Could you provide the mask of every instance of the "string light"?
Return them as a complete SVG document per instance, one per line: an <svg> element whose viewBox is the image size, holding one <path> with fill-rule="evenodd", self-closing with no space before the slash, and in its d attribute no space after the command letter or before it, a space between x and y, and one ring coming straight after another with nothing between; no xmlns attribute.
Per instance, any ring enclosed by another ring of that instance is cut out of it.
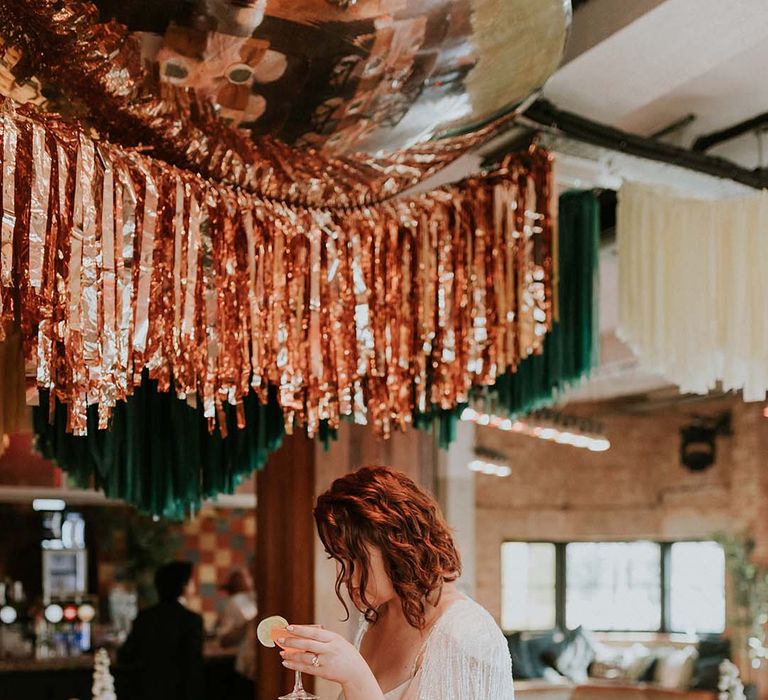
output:
<svg viewBox="0 0 768 700"><path fill-rule="evenodd" d="M475 459L469 463L468 467L472 471L488 475L500 477L507 477L511 475L512 469L507 465L486 461L479 459Z"/></svg>
<svg viewBox="0 0 768 700"><path fill-rule="evenodd" d="M0 622L7 624L12 624L16 621L17 617L17 612L15 608L11 606L7 605L0 608Z"/></svg>
<svg viewBox="0 0 768 700"><path fill-rule="evenodd" d="M63 620L64 616L64 610L60 605L56 604L50 604L45 608L44 615L46 620L52 624L57 624Z"/></svg>
<svg viewBox="0 0 768 700"><path fill-rule="evenodd" d="M508 432L512 432L560 444L602 453L610 449L611 444L595 423L588 421L565 416L548 411L542 411L532 414L524 421L519 419L515 420L477 411L468 407L462 412L461 419Z"/></svg>

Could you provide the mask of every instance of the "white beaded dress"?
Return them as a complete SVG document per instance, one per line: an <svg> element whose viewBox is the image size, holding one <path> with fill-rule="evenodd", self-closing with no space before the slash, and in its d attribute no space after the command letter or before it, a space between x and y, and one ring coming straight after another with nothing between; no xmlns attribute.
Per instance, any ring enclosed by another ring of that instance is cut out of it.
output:
<svg viewBox="0 0 768 700"><path fill-rule="evenodd" d="M496 623L487 611L471 599L465 598L452 604L436 622L425 643L418 669L414 667L411 679L399 687L385 694L386 700L400 700L407 695L408 700L513 700L514 696L511 662L507 642ZM362 622L356 641L358 649L367 628L367 623Z"/></svg>

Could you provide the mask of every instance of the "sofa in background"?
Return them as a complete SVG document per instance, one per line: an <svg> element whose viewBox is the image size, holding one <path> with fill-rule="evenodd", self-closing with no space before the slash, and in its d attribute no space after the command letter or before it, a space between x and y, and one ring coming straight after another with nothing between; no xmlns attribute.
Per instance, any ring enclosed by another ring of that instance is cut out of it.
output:
<svg viewBox="0 0 768 700"><path fill-rule="evenodd" d="M679 635L645 635L591 634L579 628L569 631L551 630L539 633L516 633L507 635L516 683L517 695L538 700L609 700L613 698L628 700L716 700L720 664L731 652L729 641L716 637L707 637L695 640Z"/></svg>
<svg viewBox="0 0 768 700"><path fill-rule="evenodd" d="M717 700L717 692L710 690L674 690L662 689L655 685L638 683L624 684L617 682L602 682L596 681L578 685L569 682L565 684L555 684L541 680L515 681L515 695L517 699L532 700Z"/></svg>

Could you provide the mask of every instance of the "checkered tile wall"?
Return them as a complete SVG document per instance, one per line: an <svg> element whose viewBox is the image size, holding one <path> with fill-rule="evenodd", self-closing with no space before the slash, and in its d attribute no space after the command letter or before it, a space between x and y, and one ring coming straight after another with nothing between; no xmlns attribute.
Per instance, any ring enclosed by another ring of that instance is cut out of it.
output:
<svg viewBox="0 0 768 700"><path fill-rule="evenodd" d="M220 589L234 568L246 566L252 568L256 545L256 516L254 510L205 507L195 519L185 523L180 528L181 546L177 554L177 558L191 560L195 565L197 595L189 602L191 607L202 614L207 628L212 628L225 602L225 595Z"/></svg>
<svg viewBox="0 0 768 700"><path fill-rule="evenodd" d="M191 608L202 614L207 630L213 628L225 603L226 595L220 588L227 580L233 569L244 566L252 568L256 546L256 514L254 509L229 508L206 506L194 519L171 527L170 537L175 550L172 558L191 561L195 564L194 574L196 586L196 594L189 602ZM124 568L129 555L126 540L126 530L120 526L119 518L117 523L101 530L98 537L102 540L98 560L98 593L105 600Z"/></svg>

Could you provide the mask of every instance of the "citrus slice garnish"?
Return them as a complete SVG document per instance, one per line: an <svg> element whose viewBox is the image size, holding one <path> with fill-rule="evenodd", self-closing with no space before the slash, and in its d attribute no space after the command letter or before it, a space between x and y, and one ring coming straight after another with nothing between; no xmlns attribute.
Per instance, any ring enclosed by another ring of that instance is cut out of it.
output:
<svg viewBox="0 0 768 700"><path fill-rule="evenodd" d="M288 621L281 616L277 615L263 619L258 625L257 630L257 637L261 644L271 648L276 646L272 636L272 630L276 628L284 628L288 626Z"/></svg>

